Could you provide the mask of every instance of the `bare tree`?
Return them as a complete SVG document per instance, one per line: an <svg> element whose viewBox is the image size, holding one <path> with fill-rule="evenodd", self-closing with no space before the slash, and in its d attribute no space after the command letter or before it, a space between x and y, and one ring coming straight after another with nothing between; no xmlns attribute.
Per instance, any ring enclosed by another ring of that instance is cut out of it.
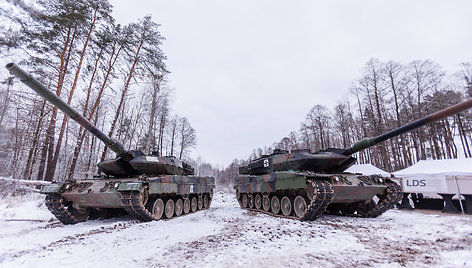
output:
<svg viewBox="0 0 472 268"><path fill-rule="evenodd" d="M185 152L196 145L196 135L195 130L191 127L189 122L187 118L186 117L182 117L179 124L180 148L179 158L183 157Z"/></svg>
<svg viewBox="0 0 472 268"><path fill-rule="evenodd" d="M159 25L153 22L150 16L146 16L139 24L132 24L127 27L126 31L130 33L129 38L129 60L131 64L126 72L126 76L121 94L121 98L117 107L113 121L112 121L108 136L112 138L116 125L117 121L122 109L131 82L135 77L135 68L137 68L140 63L141 53L148 43L155 51L160 51L159 46L161 43L162 37L157 29ZM100 161L104 161L107 151L107 147L105 147Z"/></svg>
<svg viewBox="0 0 472 268"><path fill-rule="evenodd" d="M329 125L330 115L328 110L325 106L319 105L315 105L306 116L305 124L311 132L313 137L313 144L315 150L324 149L328 148L330 143L328 140Z"/></svg>

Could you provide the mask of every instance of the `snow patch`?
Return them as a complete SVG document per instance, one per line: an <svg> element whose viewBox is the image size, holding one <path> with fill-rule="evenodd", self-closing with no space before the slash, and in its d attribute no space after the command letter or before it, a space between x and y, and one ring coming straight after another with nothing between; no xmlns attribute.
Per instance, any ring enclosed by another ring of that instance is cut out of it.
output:
<svg viewBox="0 0 472 268"><path fill-rule="evenodd" d="M128 216L104 220L94 220L72 225L64 225L56 220L49 221L52 217L43 204L44 196L36 194L25 197L12 197L2 200L0 207L0 221L3 227L0 231L0 267L43 267L58 266L89 267L104 266L151 267L240 267L320 266L325 267L360 266L391 267L414 266L422 267L437 266L471 267L472 243L472 216L431 215L408 211L391 210L374 219L355 218L324 215L314 222L304 222L274 217L240 209L234 194L216 193L210 209L169 220L142 223Z"/></svg>

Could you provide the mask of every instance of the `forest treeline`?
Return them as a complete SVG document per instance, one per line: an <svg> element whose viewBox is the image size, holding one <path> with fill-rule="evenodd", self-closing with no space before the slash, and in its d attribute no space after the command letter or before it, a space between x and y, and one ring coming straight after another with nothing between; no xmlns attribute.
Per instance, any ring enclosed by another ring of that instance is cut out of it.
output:
<svg viewBox="0 0 472 268"><path fill-rule="evenodd" d="M127 148L160 155L172 155L182 158L187 156L190 150L196 143L196 134L188 119L171 113L170 106L174 92L165 84L169 73L165 64L166 57L161 48L164 38L159 31L159 25L148 15L138 21L125 25L117 24L111 14L112 7L107 0L70 0L32 1L12 0L0 9L0 54L2 58L16 61L23 69L27 70L106 134L121 142ZM0 76L2 80L0 91L0 175L16 178L42 180L64 180L78 174L87 177L97 173L96 163L115 156L103 144L66 116L3 70Z"/></svg>
<svg viewBox="0 0 472 268"><path fill-rule="evenodd" d="M352 84L345 98L332 107L316 104L309 110L304 119L300 118L301 123L299 129L291 131L287 136L269 146L254 149L247 159L236 159L226 168L217 172L220 182L229 185L238 174L238 167L262 155L270 154L276 148L288 150L301 149L309 149L313 152L329 148L346 148L362 138L376 136L472 97L472 65L468 63L460 64L456 72L447 74L441 66L429 60L417 60L405 65L393 61L383 62L377 59L371 59L363 67L358 78ZM472 111L468 110L451 117L443 119L411 132L399 136L356 154L359 163L369 163L390 172L408 167L423 159L446 159L472 156Z"/></svg>

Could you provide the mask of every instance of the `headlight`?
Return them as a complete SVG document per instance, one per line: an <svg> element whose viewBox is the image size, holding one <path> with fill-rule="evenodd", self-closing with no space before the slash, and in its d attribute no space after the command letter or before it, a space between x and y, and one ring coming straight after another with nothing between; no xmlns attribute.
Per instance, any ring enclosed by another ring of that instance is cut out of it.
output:
<svg viewBox="0 0 472 268"><path fill-rule="evenodd" d="M118 188L119 184L118 182L114 184L114 188Z"/></svg>

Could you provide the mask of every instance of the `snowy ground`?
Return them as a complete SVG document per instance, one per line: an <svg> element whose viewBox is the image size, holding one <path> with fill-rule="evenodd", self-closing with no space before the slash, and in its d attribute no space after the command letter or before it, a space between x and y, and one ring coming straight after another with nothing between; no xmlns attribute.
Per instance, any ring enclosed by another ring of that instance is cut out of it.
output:
<svg viewBox="0 0 472 268"><path fill-rule="evenodd" d="M60 266L83 267L116 267L124 264L128 267L293 267L307 266L336 267L364 266L385 267L413 266L472 267L472 216L429 215L415 212L392 210L376 219L365 219L324 215L314 223L275 218L265 215L241 210L232 195L217 193L209 210L165 221L142 223L127 216L104 220L95 220L66 226L53 219L42 202L42 196L35 194L25 197L10 197L1 201L0 208L0 267L53 267Z"/></svg>

